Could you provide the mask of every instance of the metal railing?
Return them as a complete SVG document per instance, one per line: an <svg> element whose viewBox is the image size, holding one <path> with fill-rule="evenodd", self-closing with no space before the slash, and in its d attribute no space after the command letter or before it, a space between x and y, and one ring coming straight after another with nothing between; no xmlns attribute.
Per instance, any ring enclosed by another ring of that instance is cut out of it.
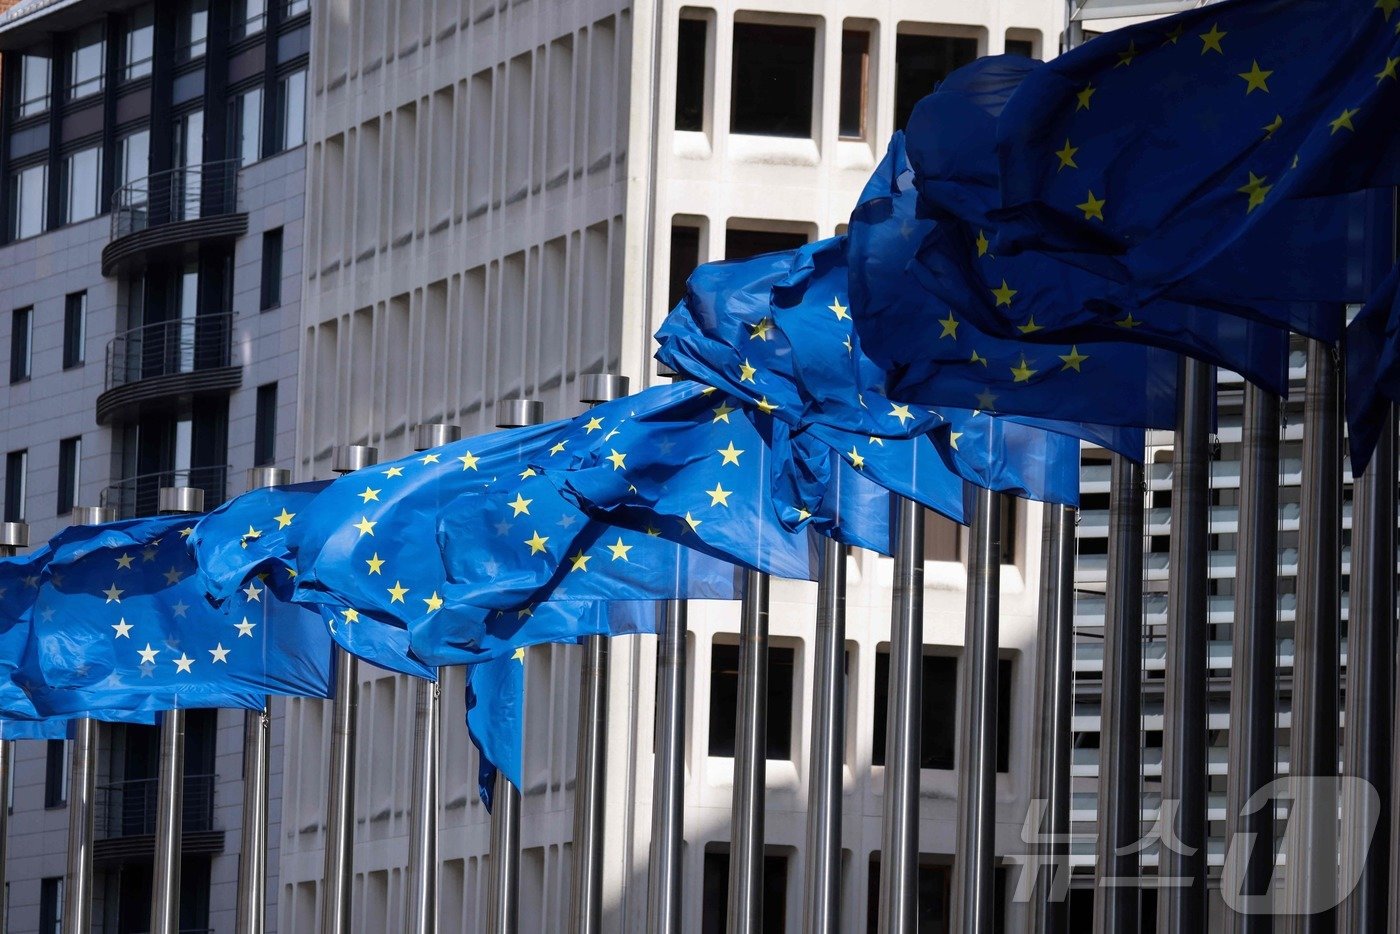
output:
<svg viewBox="0 0 1400 934"><path fill-rule="evenodd" d="M157 778L147 778L112 783L98 786L94 819L97 839L108 839L155 834L159 790ZM197 832L213 830L215 774L185 775L183 795L183 828L185 832Z"/></svg>
<svg viewBox="0 0 1400 934"><path fill-rule="evenodd" d="M124 185L115 191L112 203L112 239L171 223L237 212L239 159L231 159L163 171Z"/></svg>
<svg viewBox="0 0 1400 934"><path fill-rule="evenodd" d="M105 387L108 391L117 386L155 377L230 365L234 313L228 312L162 321L135 328L113 338L107 345Z"/></svg>
<svg viewBox="0 0 1400 934"><path fill-rule="evenodd" d="M154 515L158 512L160 487L192 487L205 491L205 507L211 510L225 501L227 488L228 465L218 465L156 472L125 478L106 488L101 495L101 504L115 508L120 519Z"/></svg>

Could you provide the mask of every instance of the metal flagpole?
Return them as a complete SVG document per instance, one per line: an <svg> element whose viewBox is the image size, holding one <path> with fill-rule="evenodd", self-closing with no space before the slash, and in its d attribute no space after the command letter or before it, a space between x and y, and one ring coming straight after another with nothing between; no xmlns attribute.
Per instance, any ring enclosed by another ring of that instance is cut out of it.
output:
<svg viewBox="0 0 1400 934"><path fill-rule="evenodd" d="M245 711L243 758L243 812L240 843L239 885L236 895L236 931L240 934L258 934L265 928L268 830L270 698L260 711ZM282 486L291 482L290 470L272 467L254 467L247 471L249 490Z"/></svg>
<svg viewBox="0 0 1400 934"><path fill-rule="evenodd" d="M1038 790L1036 797L1044 809L1036 863L1041 889L1032 902L1033 930L1039 934L1068 934L1069 819L1072 741L1074 630L1073 632L1075 513L1072 508L1048 502L1044 506L1037 656L1039 667L1037 678L1038 717L1035 749Z"/></svg>
<svg viewBox="0 0 1400 934"><path fill-rule="evenodd" d="M681 599L666 602L664 620L658 633L657 718L652 839L650 853L647 931L651 934L681 934L681 864L684 824L684 745L686 714L687 603Z"/></svg>
<svg viewBox="0 0 1400 934"><path fill-rule="evenodd" d="M332 729L323 877L322 934L349 934L353 867L356 736L359 690L358 659L338 646L334 653L336 666L334 698L332 704ZM332 455L332 471L342 475L377 464L378 454L376 447L361 445L336 446Z"/></svg>
<svg viewBox="0 0 1400 934"><path fill-rule="evenodd" d="M922 687L924 511L919 504L907 498L894 498L896 547L893 584L886 736L886 755L880 873L879 934L900 934L917 930L919 791L921 740Z"/></svg>
<svg viewBox="0 0 1400 934"><path fill-rule="evenodd" d="M1227 853L1248 863L1225 867L1233 891L1243 896L1266 896L1274 868L1274 809L1271 805L1245 813L1244 805L1254 793L1274 779L1276 755L1277 606L1279 433L1280 403L1277 397L1249 383L1245 387L1238 521L1235 609L1232 639L1232 662L1226 820L1226 841L1234 842L1253 837L1253 847L1227 844ZM1235 934L1261 934L1272 930L1272 916L1264 912L1246 911L1232 913Z"/></svg>
<svg viewBox="0 0 1400 934"><path fill-rule="evenodd" d="M494 934L517 934L519 922L519 901L521 810L521 794L506 778L504 773L497 772L491 819L491 856L494 878L490 901L488 930ZM495 421L498 428L510 428L537 425L543 422L543 403L537 400L518 398L501 400L497 404Z"/></svg>
<svg viewBox="0 0 1400 934"><path fill-rule="evenodd" d="M1341 478L1340 367L1331 347L1312 339L1308 342L1304 418L1302 480L1289 764L1290 775L1305 778L1335 778L1338 773L1340 561ZM1337 799L1331 783L1312 783L1307 801L1295 801L1290 821L1299 821L1300 832L1288 834L1298 850L1285 854L1286 871L1285 904L1287 928L1298 933L1333 931L1335 923L1337 836ZM1322 903L1330 906L1314 913L1312 907Z"/></svg>
<svg viewBox="0 0 1400 934"><path fill-rule="evenodd" d="M810 795L808 809L806 903L804 930L810 934L837 934L839 927L843 766L845 739L845 616L846 548L835 540L826 539L818 588L816 625L814 643L814 688L811 720Z"/></svg>
<svg viewBox="0 0 1400 934"><path fill-rule="evenodd" d="M0 918L7 918L7 893L8 808L7 804L10 787L13 779L14 741L0 739ZM20 521L0 523L0 557L13 557L19 548L27 547L29 542L29 531L27 523ZM90 852L87 848L92 836L90 832L81 842L83 852L88 853L87 862L90 877ZM95 748L95 742L88 742L88 750ZM70 790L70 810L72 800L76 793ZM77 743L75 742L74 759L77 755ZM70 863L72 835L70 830ZM91 783L83 788L95 787Z"/></svg>
<svg viewBox="0 0 1400 934"><path fill-rule="evenodd" d="M971 934L992 934L994 922L993 836L995 820L1000 560L1001 494L977 487L970 539L965 645L959 673L959 741L957 745L958 783L958 809L957 846L953 874L953 907L954 929Z"/></svg>
<svg viewBox="0 0 1400 934"><path fill-rule="evenodd" d="M580 686L577 761L574 803L571 929L578 934L598 934L601 928L603 865L605 778L608 729L609 642L607 636L595 635L585 639ZM630 381L625 377L602 373L588 373L579 378L580 400L591 407L628 395Z"/></svg>
<svg viewBox="0 0 1400 934"><path fill-rule="evenodd" d="M1362 475L1354 479L1353 520L1347 659L1347 684L1342 774L1364 780L1382 794L1391 786L1390 754L1394 739L1392 715L1395 654L1396 466L1394 406L1386 407L1377 449ZM1343 821L1342 864L1353 869L1344 876L1360 880L1343 903L1341 928L1355 933L1384 930L1388 904L1397 894L1388 887L1392 854L1387 848L1393 816L1383 803L1373 839L1359 837L1364 828L1357 820Z"/></svg>
<svg viewBox="0 0 1400 934"><path fill-rule="evenodd" d="M741 611L738 702L731 826L732 838L729 869L728 934L758 934L763 920L763 886L766 756L769 576L750 569L744 573L745 589Z"/></svg>
<svg viewBox="0 0 1400 934"><path fill-rule="evenodd" d="M1098 828L1094 930L1098 934L1118 934L1137 930L1140 924L1139 853L1131 846L1141 837L1141 716L1143 627L1142 608L1144 467L1117 453L1112 458L1103 654L1103 693L1098 780Z"/></svg>
<svg viewBox="0 0 1400 934"><path fill-rule="evenodd" d="M185 710L173 709L161 713L159 770L150 933L155 934L178 934L181 875L184 785ZM204 490L190 487L161 487L158 492L158 510L164 514L192 514L204 511Z"/></svg>
<svg viewBox="0 0 1400 934"><path fill-rule="evenodd" d="M438 669L438 681L412 678L415 691L415 717L413 741L414 782L412 791L409 851L409 873L412 887L408 908L408 931L418 934L435 934L438 929L437 911L439 772L441 739L440 688L443 669ZM414 431L414 450L423 451L459 440L462 432L456 425L433 423L417 425Z"/></svg>
<svg viewBox="0 0 1400 934"><path fill-rule="evenodd" d="M1207 926L1206 720L1207 710L1207 573L1209 505L1209 435L1213 410L1214 367L1183 357L1180 364L1178 408L1174 441L1168 595L1168 614L1163 742L1162 823L1173 836L1160 841L1158 931L1204 931Z"/></svg>

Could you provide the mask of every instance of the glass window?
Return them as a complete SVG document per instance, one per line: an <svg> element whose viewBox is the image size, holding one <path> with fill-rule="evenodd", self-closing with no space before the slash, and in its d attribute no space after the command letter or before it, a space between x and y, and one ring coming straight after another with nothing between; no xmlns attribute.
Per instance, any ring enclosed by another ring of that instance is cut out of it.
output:
<svg viewBox="0 0 1400 934"><path fill-rule="evenodd" d="M677 74L675 111L675 129L685 131L703 131L708 23L705 19L682 18L678 23Z"/></svg>
<svg viewBox="0 0 1400 934"><path fill-rule="evenodd" d="M67 294L65 302L63 365L66 370L81 365L85 360L87 295L85 291Z"/></svg>
<svg viewBox="0 0 1400 934"><path fill-rule="evenodd" d="M768 231L731 228L726 230L725 249L725 259L729 260L742 259L763 254L796 249L810 241L805 233L782 231Z"/></svg>
<svg viewBox="0 0 1400 934"><path fill-rule="evenodd" d="M65 220L70 223L86 220L100 214L101 146L95 146L70 154L65 161Z"/></svg>
<svg viewBox="0 0 1400 934"><path fill-rule="evenodd" d="M12 313L10 375L12 384L29 378L31 373L33 307L16 308Z"/></svg>
<svg viewBox="0 0 1400 934"><path fill-rule="evenodd" d="M773 25L753 23L734 23L731 107L731 133L792 137L811 137L813 133L813 99L816 46L816 30L810 27Z"/></svg>
<svg viewBox="0 0 1400 934"><path fill-rule="evenodd" d="M262 153L262 113L263 95L261 86L236 95L230 102L230 151L237 155L242 165L248 165L260 160Z"/></svg>
<svg viewBox="0 0 1400 934"><path fill-rule="evenodd" d="M284 8L284 15L289 18L295 16L308 12L310 8L310 0L286 0Z"/></svg>
<svg viewBox="0 0 1400 934"><path fill-rule="evenodd" d="M46 744L45 793L44 807L55 808L65 806L67 799L67 742L63 740L49 740Z"/></svg>
<svg viewBox="0 0 1400 934"><path fill-rule="evenodd" d="M699 227L674 222L671 229L668 303L666 309L674 308L685 295L688 278L699 265L701 231Z"/></svg>
<svg viewBox="0 0 1400 934"><path fill-rule="evenodd" d="M24 521L26 513L25 504L27 485L27 450L8 452L6 459L4 515L4 521L11 522Z"/></svg>
<svg viewBox="0 0 1400 934"><path fill-rule="evenodd" d="M179 32L177 44L177 61L189 61L204 55L207 49L208 21L208 0L188 0L179 20Z"/></svg>
<svg viewBox="0 0 1400 934"><path fill-rule="evenodd" d="M45 57L30 55L23 55L20 69L20 84L18 104L18 116L22 118L41 113L48 109L51 85L51 60Z"/></svg>
<svg viewBox="0 0 1400 934"><path fill-rule="evenodd" d="M272 465L276 458L276 429L277 383L273 382L259 387L257 391L255 417L254 466Z"/></svg>
<svg viewBox="0 0 1400 934"><path fill-rule="evenodd" d="M41 894L39 934L58 934L62 929L63 889L64 880L61 876L41 879Z"/></svg>
<svg viewBox="0 0 1400 934"><path fill-rule="evenodd" d="M67 99L73 100L100 92L103 88L105 61L105 41L101 22L80 29L75 35L73 48L70 54L69 63Z"/></svg>
<svg viewBox="0 0 1400 934"><path fill-rule="evenodd" d="M287 75L280 83L280 96L281 100L280 123L281 149L290 149L303 144L305 140L305 122L306 70L301 70Z"/></svg>
<svg viewBox="0 0 1400 934"><path fill-rule="evenodd" d="M122 76L125 81L149 75L152 69L153 53L153 25L154 15L153 6L147 5L134 10L128 18L122 52Z"/></svg>
<svg viewBox="0 0 1400 934"><path fill-rule="evenodd" d="M842 35L838 131L840 138L865 139L867 132L867 120L869 93L870 32L865 30L845 29Z"/></svg>
<svg viewBox="0 0 1400 934"><path fill-rule="evenodd" d="M127 210L144 208L148 200L146 181L149 173L150 130L141 130L118 139L116 149L116 183L119 208ZM145 226L143 219L140 224L132 223L132 230Z"/></svg>
<svg viewBox="0 0 1400 934"><path fill-rule="evenodd" d="M700 934L723 934L726 928L726 909L729 891L729 868L730 858L727 844L711 844L703 853L702 888L702 912ZM789 860L786 854L770 854L763 856L762 883L762 921L758 931L762 934L783 934L786 930Z"/></svg>
<svg viewBox="0 0 1400 934"><path fill-rule="evenodd" d="M972 38L903 34L896 37L895 127L904 130L915 104L933 91L936 84L957 68L969 63L977 57L977 41Z"/></svg>
<svg viewBox="0 0 1400 934"><path fill-rule="evenodd" d="M232 38L236 40L262 32L266 26L266 0L235 0L232 4Z"/></svg>
<svg viewBox="0 0 1400 934"><path fill-rule="evenodd" d="M262 239L260 310L267 310L280 305L281 291L283 241L283 231L281 227L264 232Z"/></svg>
<svg viewBox="0 0 1400 934"><path fill-rule="evenodd" d="M11 192L12 210L11 239L21 239L37 235L45 229L47 217L47 164L40 164L16 171L12 174Z"/></svg>
<svg viewBox="0 0 1400 934"><path fill-rule="evenodd" d="M736 645L715 643L711 649L709 756L732 757L735 753L740 648ZM790 647L774 646L769 648L767 690L764 706L772 712L767 729L766 759L791 759L791 716L794 679L795 650Z"/></svg>
<svg viewBox="0 0 1400 934"><path fill-rule="evenodd" d="M61 516L71 512L77 501L80 485L81 437L73 437L61 440L60 444L58 477L57 514Z"/></svg>

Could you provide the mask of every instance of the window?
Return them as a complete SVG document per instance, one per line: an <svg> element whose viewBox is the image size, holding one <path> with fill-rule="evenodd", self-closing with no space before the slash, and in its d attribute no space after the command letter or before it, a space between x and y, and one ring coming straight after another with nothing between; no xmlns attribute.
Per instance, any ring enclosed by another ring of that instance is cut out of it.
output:
<svg viewBox="0 0 1400 934"><path fill-rule="evenodd" d="M667 309L674 308L685 295L687 279L699 264L699 250L700 228L673 222L671 230L668 304Z"/></svg>
<svg viewBox="0 0 1400 934"><path fill-rule="evenodd" d="M306 71L301 70L292 73L283 78L279 86L280 109L279 114L280 149L290 149L305 143L305 121Z"/></svg>
<svg viewBox="0 0 1400 934"><path fill-rule="evenodd" d="M64 160L65 203L65 222L74 223L92 218L100 214L99 194L101 175L101 145L75 151Z"/></svg>
<svg viewBox="0 0 1400 934"><path fill-rule="evenodd" d="M8 452L6 459L4 517L4 521L11 522L25 521L25 504L27 485L27 450Z"/></svg>
<svg viewBox="0 0 1400 934"><path fill-rule="evenodd" d="M895 127L904 130L915 105L924 97L933 91L936 84L957 68L977 58L977 39L909 34L900 34L896 39Z"/></svg>
<svg viewBox="0 0 1400 934"><path fill-rule="evenodd" d="M61 440L59 452L58 486L56 514L61 516L71 512L77 502L81 483L80 471L81 467L81 436Z"/></svg>
<svg viewBox="0 0 1400 934"><path fill-rule="evenodd" d="M229 127L230 139L230 151L236 155L244 167L259 160L262 154L262 115L263 95L261 87L256 87L236 95L231 99Z"/></svg>
<svg viewBox="0 0 1400 934"><path fill-rule="evenodd" d="M254 452L254 466L272 465L276 459L277 383L273 382L258 387L256 399Z"/></svg>
<svg viewBox="0 0 1400 934"><path fill-rule="evenodd" d="M63 887L63 877L50 877L41 880L39 934L58 934L62 929Z"/></svg>
<svg viewBox="0 0 1400 934"><path fill-rule="evenodd" d="M1000 525L1000 560L1002 564L1016 564L1018 549L1018 519L1020 500L1012 494L1001 494Z"/></svg>
<svg viewBox="0 0 1400 934"><path fill-rule="evenodd" d="M286 0L284 8L284 15L289 18L295 16L303 14L308 12L310 8L310 0Z"/></svg>
<svg viewBox="0 0 1400 934"><path fill-rule="evenodd" d="M231 7L232 11L232 38L236 40L262 32L266 26L266 0L234 0Z"/></svg>
<svg viewBox="0 0 1400 934"><path fill-rule="evenodd" d="M957 561L961 559L962 525L930 509L925 509L924 514L924 561Z"/></svg>
<svg viewBox="0 0 1400 934"><path fill-rule="evenodd" d="M729 853L726 845L719 844L705 850L703 862L703 890L701 934L723 934L726 928L729 891ZM783 934L786 930L789 859L787 854L770 854L764 856L763 867L762 918L758 930L764 934Z"/></svg>
<svg viewBox="0 0 1400 934"><path fill-rule="evenodd" d="M46 744L45 789L44 807L49 808L56 808L65 806L67 802L67 780L68 776L67 761L67 740L48 740Z"/></svg>
<svg viewBox="0 0 1400 934"><path fill-rule="evenodd" d="M812 137L812 122L815 60L815 29L810 27L741 23L734 23L731 111L731 132L786 137Z"/></svg>
<svg viewBox="0 0 1400 934"><path fill-rule="evenodd" d="M12 311L10 378L11 384L28 379L31 375L33 308L29 306Z"/></svg>
<svg viewBox="0 0 1400 934"><path fill-rule="evenodd" d="M47 164L39 164L15 171L12 176L11 185L12 218L11 223L11 239L23 239L37 235L45 229L47 221Z"/></svg>
<svg viewBox="0 0 1400 934"><path fill-rule="evenodd" d="M739 664L739 645L716 643L712 646L711 669L711 698L709 744L709 755L731 757L735 754ZM772 713L767 724L767 759L791 759L792 722L791 715L794 682L795 648L772 645L769 649L767 688L764 708Z"/></svg>
<svg viewBox="0 0 1400 934"><path fill-rule="evenodd" d="M1023 33L1021 37L1015 37L1009 32L1005 39L1004 50L1006 54L1029 58L1035 58L1035 42L1030 38L1025 38Z"/></svg>
<svg viewBox="0 0 1400 934"><path fill-rule="evenodd" d="M799 232L751 230L732 228L726 230L725 259L742 259L762 254L794 249L809 242L808 234Z"/></svg>
<svg viewBox="0 0 1400 934"><path fill-rule="evenodd" d="M207 49L208 21L208 0L188 0L179 20L179 32L176 52L178 61L189 61L203 56Z"/></svg>
<svg viewBox="0 0 1400 934"><path fill-rule="evenodd" d="M18 116L22 118L32 116L46 111L49 107L51 79L51 59L44 57L24 54L21 61L18 100Z"/></svg>
<svg viewBox="0 0 1400 934"><path fill-rule="evenodd" d="M920 755L920 768L950 770L955 767L955 755L958 690L958 658L925 654L923 658ZM877 651L874 690L875 703L873 720L872 765L884 765L886 761L889 679L889 648L883 647ZM1013 673L1011 660L1001 659L998 664L997 772L1009 772L1011 718L1010 695Z"/></svg>
<svg viewBox="0 0 1400 934"><path fill-rule="evenodd" d="M127 22L125 37L122 49L122 80L131 80L150 75L153 61L154 9L152 5L145 5L131 12Z"/></svg>
<svg viewBox="0 0 1400 934"><path fill-rule="evenodd" d="M122 190L119 203L121 208L130 209L141 208L147 203L148 195L145 179L149 176L149 158L150 130L140 130L118 139L116 149L116 186Z"/></svg>
<svg viewBox="0 0 1400 934"><path fill-rule="evenodd" d="M74 38L74 46L70 54L67 91L67 99L72 100L100 92L103 88L105 60L105 41L102 24L98 22L78 30Z"/></svg>
<svg viewBox="0 0 1400 934"><path fill-rule="evenodd" d="M65 301L63 360L63 369L70 369L82 365L85 361L87 295L85 291L68 294Z"/></svg>
<svg viewBox="0 0 1400 934"><path fill-rule="evenodd" d="M681 18L678 25L677 73L675 113L675 129L685 131L703 131L706 77L706 56L709 25L706 19Z"/></svg>
<svg viewBox="0 0 1400 934"><path fill-rule="evenodd" d="M854 139L867 139L867 121L869 96L870 32L865 30L845 29L842 35L838 133L841 138Z"/></svg>
<svg viewBox="0 0 1400 934"><path fill-rule="evenodd" d="M917 920L916 931L950 931L951 905L951 872L949 866L926 863L921 861L918 870ZM870 858L868 873L868 885L867 930L873 934L878 930L879 893L880 889L880 857L877 851ZM993 925L992 931L1005 931L1002 925Z"/></svg>
<svg viewBox="0 0 1400 934"><path fill-rule="evenodd" d="M282 262L283 252L283 229L279 227L265 232L262 237L260 309L266 310L279 306L281 301Z"/></svg>

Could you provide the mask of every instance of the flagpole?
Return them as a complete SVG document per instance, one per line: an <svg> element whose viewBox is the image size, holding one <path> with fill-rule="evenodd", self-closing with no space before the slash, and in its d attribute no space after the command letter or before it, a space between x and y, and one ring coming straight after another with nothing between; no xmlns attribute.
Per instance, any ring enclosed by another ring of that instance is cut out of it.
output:
<svg viewBox="0 0 1400 934"><path fill-rule="evenodd" d="M153 863L153 878L150 934L179 934L179 917L184 788L185 710L171 709L161 713L158 793ZM191 514L204 512L204 490L190 487L161 487L158 492L158 507L161 514Z"/></svg>
<svg viewBox="0 0 1400 934"><path fill-rule="evenodd" d="M1338 777L1338 753L1340 641L1338 632L1341 518L1340 366L1330 345L1309 339L1305 388L1302 478L1289 765L1290 775L1308 779ZM1290 818L1302 829L1287 836L1297 844L1297 850L1286 853L1285 928L1299 933L1332 931L1337 917L1331 906L1336 899L1337 799L1331 783L1312 782L1305 801L1295 800ZM1329 907L1307 914L1320 901Z"/></svg>
<svg viewBox="0 0 1400 934"><path fill-rule="evenodd" d="M810 789L808 810L806 902L804 929L809 934L837 934L840 928L840 874L845 728L846 547L831 538L824 542L823 560L818 586L814 647L814 685L811 718Z"/></svg>
<svg viewBox="0 0 1400 934"><path fill-rule="evenodd" d="M571 929L578 934L598 934L601 930L606 757L608 737L608 716L609 644L607 636L595 635L584 640L580 688L576 779L574 793L573 851ZM579 378L580 400L591 407L626 396L630 390L627 377L603 373L587 373Z"/></svg>
<svg viewBox="0 0 1400 934"><path fill-rule="evenodd" d="M992 934L994 920L993 836L995 825L998 678L1001 494L979 487L974 490L975 502L970 538L965 641L959 672L958 709L965 712L959 717L957 746L958 800L957 848L953 870L953 928L968 934ZM916 883L916 868L910 866L907 880Z"/></svg>
<svg viewBox="0 0 1400 934"><path fill-rule="evenodd" d="M1227 857L1243 858L1244 864L1224 867L1232 891L1248 896L1266 896L1274 870L1274 805L1245 812L1245 804L1255 792L1274 780L1276 756L1278 501L1280 400L1272 394L1248 382L1244 391L1244 412L1237 534L1238 545L1234 623L1232 627L1229 752L1226 817ZM1234 934L1263 934L1273 929L1271 915L1256 911L1232 913ZM1253 838L1253 847L1242 846L1246 834Z"/></svg>
<svg viewBox="0 0 1400 934"><path fill-rule="evenodd" d="M767 725L766 711L769 619L769 576L749 569L744 573L745 589L741 610L738 703L732 806L728 912L728 934L757 934L762 924Z"/></svg>
<svg viewBox="0 0 1400 934"><path fill-rule="evenodd" d="M1141 721L1143 628L1142 597L1144 510L1144 467L1119 453L1112 456L1103 650L1103 686L1097 794L1098 828L1093 930L1098 934L1113 934L1135 930L1140 922L1140 856L1131 846L1141 838Z"/></svg>
<svg viewBox="0 0 1400 934"><path fill-rule="evenodd" d="M657 664L657 716L652 837L650 854L647 932L651 934L682 934L681 904L682 883L681 864L684 839L684 806L687 634L687 603L683 600L666 601L663 622L658 633Z"/></svg>
<svg viewBox="0 0 1400 934"><path fill-rule="evenodd" d="M894 497L896 545L891 621L884 788L884 809L881 847L879 921L879 934L902 934L917 931L917 889L922 692L924 516L921 505L905 497Z"/></svg>
<svg viewBox="0 0 1400 934"><path fill-rule="evenodd" d="M489 907L489 931L493 934L517 934L519 923L519 904L521 813L522 802L520 791L507 780L503 772L498 771L491 815L491 863L494 878ZM533 399L517 398L500 400L497 404L495 421L498 428L507 429L541 424L544 419L542 402Z"/></svg>
<svg viewBox="0 0 1400 934"><path fill-rule="evenodd" d="M440 685L445 669L437 670L438 681L412 678L415 694L415 718L413 740L414 783L412 791L409 851L409 873L412 885L408 909L408 931L420 934L435 934L438 929L437 900L438 862L438 822L440 798L440 781L439 768L441 745ZM414 430L414 451L423 451L460 440L461 431L458 426L441 423L419 424Z"/></svg>
<svg viewBox="0 0 1400 934"><path fill-rule="evenodd" d="M1160 849L1158 931L1202 931L1206 929L1207 873L1206 751L1207 711L1207 573L1209 505L1208 440L1213 410L1214 368L1191 358L1181 358L1173 462L1174 485L1171 510L1161 809L1174 808L1174 820L1166 825L1180 843L1164 840Z"/></svg>
<svg viewBox="0 0 1400 934"><path fill-rule="evenodd" d="M1392 715L1395 655L1396 449L1394 406L1385 406L1379 440L1370 462L1354 483L1346 707L1342 774L1364 780L1384 796L1392 781L1390 755L1395 736ZM1387 922L1387 906L1398 894L1388 888L1393 854L1387 849L1394 815L1383 798L1379 822L1371 839L1360 836L1365 829L1359 818L1343 821L1342 866L1353 869L1343 876L1360 880L1342 905L1341 928L1354 932L1383 931Z"/></svg>
<svg viewBox="0 0 1400 934"><path fill-rule="evenodd" d="M335 691L332 703L332 730L323 875L321 934L349 934L353 875L354 819L357 714L359 695L358 659L338 646L335 650ZM376 447L361 445L336 446L332 455L332 471L342 475L374 465L379 458Z"/></svg>
<svg viewBox="0 0 1400 934"><path fill-rule="evenodd" d="M8 918L7 902L8 810L7 801L13 777L14 740L0 740L0 797L0 833L0 918ZM20 521L0 523L0 557L14 557L19 549L29 545L29 531L27 523ZM92 836L90 832L83 844L89 844ZM70 809L75 792L70 791ZM74 760L77 756L77 744L75 740ZM72 834L70 829L70 848L72 840ZM87 861L90 867L90 853Z"/></svg>
<svg viewBox="0 0 1400 934"><path fill-rule="evenodd" d="M1068 906L1071 760L1072 754L1073 670L1074 634L1073 630L1075 513L1072 508L1048 502L1044 506L1037 656L1039 664L1037 691L1039 711L1035 749L1038 798L1045 810L1035 864L1041 891L1033 902L1034 919L1032 929L1039 934L1069 934Z"/></svg>

